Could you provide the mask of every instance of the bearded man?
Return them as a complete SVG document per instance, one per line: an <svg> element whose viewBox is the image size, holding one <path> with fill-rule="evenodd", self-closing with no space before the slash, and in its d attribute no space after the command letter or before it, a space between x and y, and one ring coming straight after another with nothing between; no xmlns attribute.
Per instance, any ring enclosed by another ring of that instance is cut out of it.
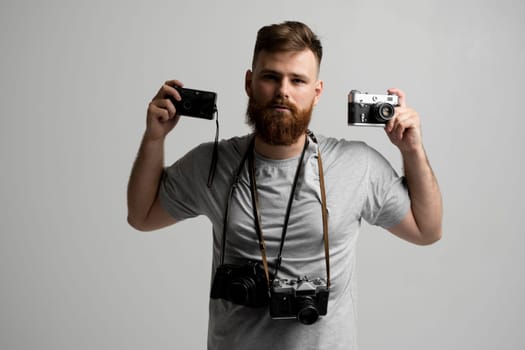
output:
<svg viewBox="0 0 525 350"><path fill-rule="evenodd" d="M394 117L385 125L386 134L399 149L404 161L404 176L399 176L386 159L365 143L315 135L308 129L313 109L321 97L324 86L318 75L322 58L322 46L317 36L303 23L290 21L263 27L258 32L251 69L246 72L245 89L248 96L247 121L254 131L250 134L225 140L218 143L219 159L211 188L206 185L213 143L199 145L169 167L164 168L164 139L180 120L172 101L182 99L175 87L182 87L181 81L169 80L163 85L148 107L147 126L128 185L128 222L136 229L146 231L158 229L200 215L207 215L213 226L213 277L209 307L208 349L356 349L355 250L362 219L373 225L377 225L410 242L421 245L433 243L441 237L442 208L440 191L423 148L419 114L407 105L405 95L400 89L389 89L387 93L398 95L399 101Z"/></svg>

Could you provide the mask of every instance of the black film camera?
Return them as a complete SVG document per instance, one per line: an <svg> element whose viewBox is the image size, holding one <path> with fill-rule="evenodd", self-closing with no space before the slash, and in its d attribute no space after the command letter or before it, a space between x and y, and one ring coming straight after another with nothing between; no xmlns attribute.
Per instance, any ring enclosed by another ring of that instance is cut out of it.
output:
<svg viewBox="0 0 525 350"><path fill-rule="evenodd" d="M176 109L176 114L181 115L212 120L216 111L216 104L217 94L214 92L199 90L184 88L176 86L175 88L181 96L181 101L176 101L175 99L171 99Z"/></svg>
<svg viewBox="0 0 525 350"><path fill-rule="evenodd" d="M398 105L398 95L382 95L362 93L357 90L351 90L348 96L348 124L358 126L383 126L394 116L395 112L394 107Z"/></svg>
<svg viewBox="0 0 525 350"><path fill-rule="evenodd" d="M329 296L329 289L324 279L319 278L310 280L306 277L302 279L292 280L281 279L283 280L275 279L271 285L270 314L273 319L291 319L296 318L302 323L307 325L315 323L319 316L326 315Z"/></svg>
<svg viewBox="0 0 525 350"><path fill-rule="evenodd" d="M219 266L216 271L211 290L210 297L214 299L221 298L232 302L236 304L252 307L260 307L267 306L269 301L268 286L264 269L259 263L251 261L243 265L225 264Z"/></svg>

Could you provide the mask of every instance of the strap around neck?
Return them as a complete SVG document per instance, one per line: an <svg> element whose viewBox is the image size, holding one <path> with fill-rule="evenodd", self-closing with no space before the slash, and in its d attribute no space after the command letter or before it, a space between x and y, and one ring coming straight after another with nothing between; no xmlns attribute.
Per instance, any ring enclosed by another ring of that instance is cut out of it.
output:
<svg viewBox="0 0 525 350"><path fill-rule="evenodd" d="M250 177L255 224L261 252L263 264L268 283L269 281L269 273L266 254L266 246L262 230L261 219L258 202L258 197L255 176L255 166L253 156L253 152L250 152L249 158L250 166ZM325 252L325 259L327 278L327 286L330 286L329 242L328 237L328 224L324 175L321 156L319 148L317 146L317 153L320 182L323 230L323 237ZM308 142L308 136L317 144L317 140L311 131L308 131L305 142L292 187L284 222L279 253L277 259L274 277L276 277L282 261L282 252L286 236L287 228L295 191L301 169L303 168L303 161Z"/></svg>
<svg viewBox="0 0 525 350"><path fill-rule="evenodd" d="M318 146L317 155L320 183L323 231L323 235L327 281L327 286L330 287L330 271L329 250L328 227L328 218L326 202L326 195L322 160L320 151ZM229 215L229 208L232 196L235 189L240 181L240 177L247 159L254 162L254 137L253 137L241 161L230 190L226 206L223 225L221 252L220 264L224 264L225 251L226 245L226 237ZM262 230L260 214L258 207L258 198L256 182L251 180L252 203L257 235L267 282L269 287L270 281L270 277L266 253L266 246ZM299 165L294 181L294 188L298 179L299 170L302 164L305 151L307 138L305 144ZM280 251L276 273L280 265L280 257L284 243L284 237L282 237ZM307 134L312 141L317 144L317 140L312 132L308 130ZM250 178L255 180L254 164L249 170ZM291 203L293 200L293 191L288 204L287 213L291 208ZM288 225L287 219L284 225ZM287 234L285 230L284 236Z"/></svg>
<svg viewBox="0 0 525 350"><path fill-rule="evenodd" d="M260 213L255 171L255 161L254 152L251 152L249 156L250 178L252 198L252 204L257 235L259 240L259 244L262 256L263 264L267 278L269 282L269 276L266 253L266 247L262 230L261 217ZM294 196L303 162L304 157L308 143L308 137L305 137L305 140L295 175L290 194L286 212L282 231L280 247L275 268L275 272L274 276L276 278L282 261L282 252L287 232L289 219Z"/></svg>

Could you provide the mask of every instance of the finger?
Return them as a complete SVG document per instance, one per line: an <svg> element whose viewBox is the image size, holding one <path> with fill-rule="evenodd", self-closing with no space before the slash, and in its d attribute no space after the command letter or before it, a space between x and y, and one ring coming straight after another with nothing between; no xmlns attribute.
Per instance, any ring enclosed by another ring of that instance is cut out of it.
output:
<svg viewBox="0 0 525 350"><path fill-rule="evenodd" d="M150 103L149 109L148 113L154 117L152 118L158 117L156 118L162 121L167 121L176 117L177 117L176 113L176 109L171 100L167 99L161 100L155 100Z"/></svg>
<svg viewBox="0 0 525 350"><path fill-rule="evenodd" d="M402 140L403 138L404 133L408 126L407 125L407 124L402 121L400 121L396 126L394 133L395 137L399 140Z"/></svg>
<svg viewBox="0 0 525 350"><path fill-rule="evenodd" d="M400 107L396 107L399 109L397 110L396 111L397 117L399 121L405 124L410 124L411 127L419 127L420 123L420 121L419 114L413 109L408 107L404 108Z"/></svg>
<svg viewBox="0 0 525 350"><path fill-rule="evenodd" d="M403 125L397 120L391 119L385 128L385 130L390 139L397 142L399 139L400 133L401 131L401 136L404 129Z"/></svg>
<svg viewBox="0 0 525 350"><path fill-rule="evenodd" d="M174 88L178 87L182 88L184 84L178 80L169 80L165 82L164 86L166 87L166 91L173 97L178 101L180 101L181 97L179 91Z"/></svg>
<svg viewBox="0 0 525 350"><path fill-rule="evenodd" d="M179 93L175 88L176 87L182 87L183 85L180 81L176 80L169 80L164 83L155 96L154 99L174 98L175 100L180 101L181 97Z"/></svg>
<svg viewBox="0 0 525 350"><path fill-rule="evenodd" d="M414 129L415 130L419 129L420 124L419 121L418 115L412 111L407 111L407 113L402 114L399 119L398 121L399 125L403 128L402 129L401 131L398 126L397 132L399 132L398 137L402 138L406 131L410 129Z"/></svg>
<svg viewBox="0 0 525 350"><path fill-rule="evenodd" d="M394 117L387 122L386 127L387 131L391 131L395 126L397 123L406 120L406 119L411 117L412 111L411 109L404 107L395 107L395 110Z"/></svg>
<svg viewBox="0 0 525 350"><path fill-rule="evenodd" d="M181 97L177 90L173 87L169 85L165 84L159 89L159 90L157 94L154 98L154 100L164 99L169 98L174 99L178 101L182 98Z"/></svg>
<svg viewBox="0 0 525 350"><path fill-rule="evenodd" d="M168 115L171 119L172 118L176 115L176 109L173 102L169 99L161 99L163 100L159 100L155 101L156 105L160 108L164 109L168 111Z"/></svg>
<svg viewBox="0 0 525 350"><path fill-rule="evenodd" d="M153 102L152 101L149 105L148 110L148 115L150 120L152 119L157 120L161 122L165 122L169 120L170 118L169 111L165 108L160 107Z"/></svg>
<svg viewBox="0 0 525 350"><path fill-rule="evenodd" d="M391 132L396 126L402 116L404 111L403 109L399 107L395 107L395 112L393 117L386 123L386 128L387 132Z"/></svg>
<svg viewBox="0 0 525 350"><path fill-rule="evenodd" d="M173 117L176 113L176 111L175 107L173 103L170 99L166 98L161 99L157 97L150 102L149 109L152 111L158 111L158 109L163 109L167 111L169 117ZM155 109L151 107L156 107Z"/></svg>
<svg viewBox="0 0 525 350"><path fill-rule="evenodd" d="M405 93L401 90L397 88L391 88L387 90L388 94L390 94L397 95L399 100L398 99L399 106L404 107L406 107L406 97Z"/></svg>
<svg viewBox="0 0 525 350"><path fill-rule="evenodd" d="M410 124L410 115L407 113L398 113L387 123L386 130L388 135L397 139L401 139L403 134L405 130Z"/></svg>
<svg viewBox="0 0 525 350"><path fill-rule="evenodd" d="M392 131L395 125L395 116L392 118L386 123L385 128L386 132L389 133Z"/></svg>
<svg viewBox="0 0 525 350"><path fill-rule="evenodd" d="M165 82L165 84L173 87L177 86L179 87L183 87L184 85L181 81L177 80L169 80Z"/></svg>

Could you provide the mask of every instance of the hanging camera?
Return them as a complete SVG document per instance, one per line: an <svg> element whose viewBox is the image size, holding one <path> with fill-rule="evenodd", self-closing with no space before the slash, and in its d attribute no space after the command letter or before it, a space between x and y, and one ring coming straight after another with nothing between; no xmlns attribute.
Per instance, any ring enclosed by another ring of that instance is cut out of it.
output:
<svg viewBox="0 0 525 350"><path fill-rule="evenodd" d="M311 280L306 277L294 280L278 279L274 280L271 287L270 314L273 319L297 319L302 323L307 325L315 323L319 317L327 314L327 307L329 296L329 289L324 279L318 278Z"/></svg>
<svg viewBox="0 0 525 350"><path fill-rule="evenodd" d="M264 269L259 263L250 261L244 265L224 264L219 266L216 270L211 290L210 297L214 299L221 298L232 302L236 304L252 307L262 307L268 305L269 298L268 293L268 284Z"/></svg>

